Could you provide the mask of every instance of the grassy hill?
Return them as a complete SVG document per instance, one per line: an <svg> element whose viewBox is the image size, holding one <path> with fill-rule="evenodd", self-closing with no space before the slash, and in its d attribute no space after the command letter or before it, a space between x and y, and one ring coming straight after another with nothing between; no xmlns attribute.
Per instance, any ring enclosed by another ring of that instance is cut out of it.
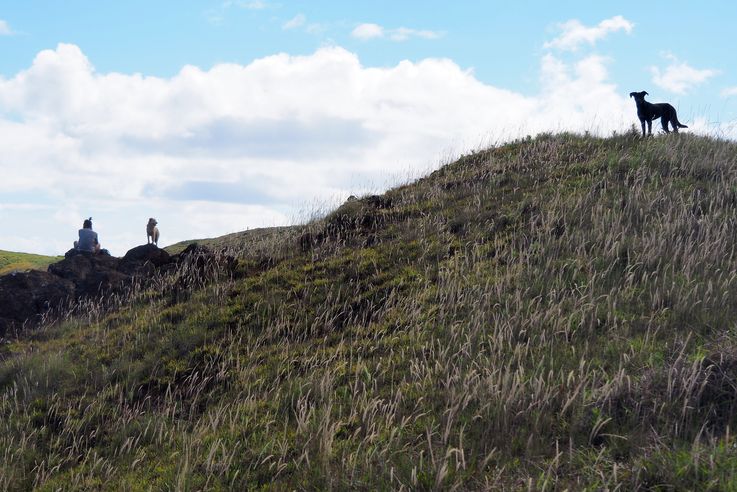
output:
<svg viewBox="0 0 737 492"><path fill-rule="evenodd" d="M348 202L318 222L278 231L240 249L237 270L182 287L194 274L184 270L138 291L112 311L88 305L82 315L23 334L0 351L0 485L3 489L210 490L438 489L581 490L622 489L728 490L737 488L737 326L737 145L685 134L643 139L629 133L604 139L564 134L542 136L470 154L420 180L377 197Z"/></svg>
<svg viewBox="0 0 737 492"><path fill-rule="evenodd" d="M229 234L221 237L189 240L176 243L164 248L167 252L173 255L181 252L190 245L196 243L211 248L224 249L230 251L242 252L247 249L267 246L277 238L286 234L290 227L272 227L270 228L261 228Z"/></svg>
<svg viewBox="0 0 737 492"><path fill-rule="evenodd" d="M39 270L45 270L48 265L62 259L62 256L47 256L23 253L12 252L0 250L0 276L15 271L21 271L34 269Z"/></svg>

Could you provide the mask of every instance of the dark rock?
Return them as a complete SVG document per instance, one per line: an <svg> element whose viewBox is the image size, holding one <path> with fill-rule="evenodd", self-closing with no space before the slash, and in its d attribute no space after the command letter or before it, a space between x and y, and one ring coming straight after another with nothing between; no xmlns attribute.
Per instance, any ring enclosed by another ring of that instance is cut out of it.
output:
<svg viewBox="0 0 737 492"><path fill-rule="evenodd" d="M131 275L114 270L106 270L104 271L96 271L86 277L84 281L78 282L76 292L78 298L87 297L93 297L97 295L121 288L128 284L131 279Z"/></svg>
<svg viewBox="0 0 737 492"><path fill-rule="evenodd" d="M159 248L153 244L148 244L146 245L142 245L129 250L121 260L122 263L142 263L149 262L158 267L172 262L171 256L164 250Z"/></svg>
<svg viewBox="0 0 737 492"><path fill-rule="evenodd" d="M213 252L207 247L195 242L195 243L190 244L182 251L173 256L175 261L180 262L184 260L188 257L197 256L212 256Z"/></svg>
<svg viewBox="0 0 737 492"><path fill-rule="evenodd" d="M389 209L393 207L393 202L391 198L384 196L376 195L372 195L363 199L364 202L371 207L378 209Z"/></svg>
<svg viewBox="0 0 737 492"><path fill-rule="evenodd" d="M153 275L157 270L156 266L152 262L144 261L121 261L118 268L119 272L129 276L149 277ZM169 264L168 266L173 264Z"/></svg>
<svg viewBox="0 0 737 492"><path fill-rule="evenodd" d="M77 298L94 296L104 292L118 287L129 279L130 275L117 271L121 260L108 255L88 253L80 253L71 255L58 263L49 265L48 272L61 278L71 281L75 286L75 293Z"/></svg>
<svg viewBox="0 0 737 492"><path fill-rule="evenodd" d="M358 199L353 195L335 211L326 218L323 230L315 233L306 233L299 238L299 247L304 252L309 251L315 247L328 241L334 241L339 244L345 244L361 234L372 234L385 226L388 220L396 220L396 216L388 214L384 211L391 210L394 206L393 198L383 195L372 195Z"/></svg>
<svg viewBox="0 0 737 492"><path fill-rule="evenodd" d="M72 248L65 253L64 257L67 258L71 258L78 255L88 255L92 254L92 253L81 251L75 248Z"/></svg>
<svg viewBox="0 0 737 492"><path fill-rule="evenodd" d="M120 264L118 270L128 275L143 277L149 277L154 274L156 270L168 265L173 265L174 259L164 250L159 248L153 244L146 244L134 248L128 251L124 257L120 260Z"/></svg>
<svg viewBox="0 0 737 492"><path fill-rule="evenodd" d="M91 253L79 253L68 256L65 255L65 259L53 264L49 265L48 272L66 279L83 281L90 273L102 270L114 270L118 268L119 259L111 256L100 255Z"/></svg>
<svg viewBox="0 0 737 492"><path fill-rule="evenodd" d="M73 282L48 272L33 271L14 273L0 277L0 336L5 336L7 331L21 328L25 321L33 323L39 321L42 315L51 309L58 306L71 299L75 296L75 286Z"/></svg>
<svg viewBox="0 0 737 492"><path fill-rule="evenodd" d="M221 269L228 271L234 271L237 262L235 258L222 252L215 252L205 246L201 246L197 243L193 243L179 253L171 257L172 261L178 264L185 262L189 262L197 268L197 270L202 271L207 267Z"/></svg>

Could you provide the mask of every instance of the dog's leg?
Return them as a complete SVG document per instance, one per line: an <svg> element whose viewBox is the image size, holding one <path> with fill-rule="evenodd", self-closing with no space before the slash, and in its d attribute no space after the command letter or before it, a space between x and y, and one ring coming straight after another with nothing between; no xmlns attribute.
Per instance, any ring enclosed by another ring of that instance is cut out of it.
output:
<svg viewBox="0 0 737 492"><path fill-rule="evenodd" d="M668 121L666 124L667 126L668 122L672 125L674 133L678 133L678 128L677 121L676 112L674 108L670 108L668 117Z"/></svg>
<svg viewBox="0 0 737 492"><path fill-rule="evenodd" d="M665 133L670 133L669 129L668 128L668 121L667 116L663 115L665 116L661 117L661 121L662 129L663 129Z"/></svg>
<svg viewBox="0 0 737 492"><path fill-rule="evenodd" d="M641 121L642 131L642 136L645 137L646 135L646 122L643 118Z"/></svg>
<svg viewBox="0 0 737 492"><path fill-rule="evenodd" d="M647 120L648 129L648 133L651 137L652 135L652 120Z"/></svg>

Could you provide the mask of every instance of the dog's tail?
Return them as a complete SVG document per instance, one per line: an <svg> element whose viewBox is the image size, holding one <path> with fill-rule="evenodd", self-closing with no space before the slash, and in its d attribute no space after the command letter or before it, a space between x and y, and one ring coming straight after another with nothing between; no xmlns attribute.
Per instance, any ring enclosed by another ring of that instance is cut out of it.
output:
<svg viewBox="0 0 737 492"><path fill-rule="evenodd" d="M680 128L688 128L688 126L682 124L678 121L676 119L676 125Z"/></svg>

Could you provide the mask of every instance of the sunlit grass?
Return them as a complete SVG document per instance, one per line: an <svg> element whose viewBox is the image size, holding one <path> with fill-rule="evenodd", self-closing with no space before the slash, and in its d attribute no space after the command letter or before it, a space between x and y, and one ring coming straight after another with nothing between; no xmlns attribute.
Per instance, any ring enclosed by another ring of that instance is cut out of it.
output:
<svg viewBox="0 0 737 492"><path fill-rule="evenodd" d="M14 271L37 270L46 270L49 264L59 261L63 257L55 256L47 256L24 253L19 253L0 250L0 276Z"/></svg>

